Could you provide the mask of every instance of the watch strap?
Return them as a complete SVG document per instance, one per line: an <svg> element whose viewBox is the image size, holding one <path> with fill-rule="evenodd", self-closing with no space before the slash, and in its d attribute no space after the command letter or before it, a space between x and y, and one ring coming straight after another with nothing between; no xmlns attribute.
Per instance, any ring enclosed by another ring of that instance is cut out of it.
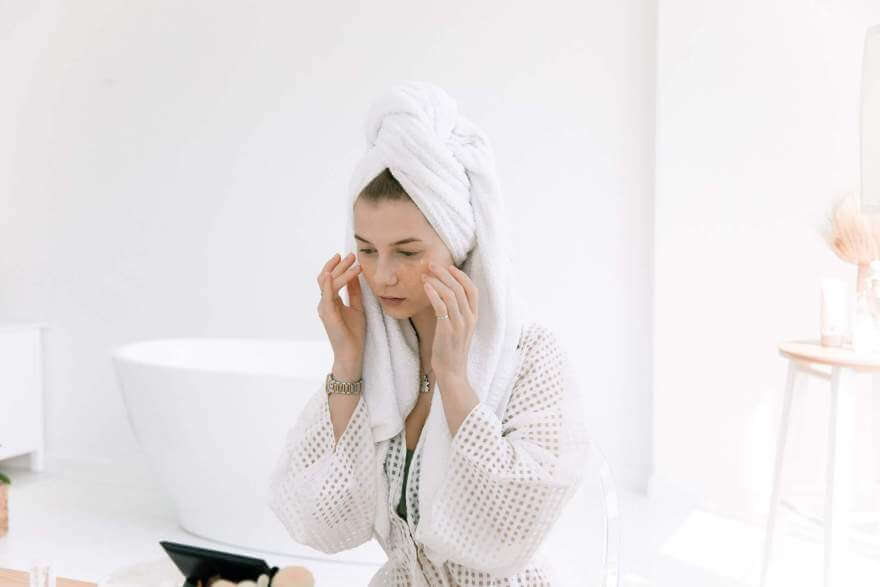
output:
<svg viewBox="0 0 880 587"><path fill-rule="evenodd" d="M363 378L353 382L347 382L338 380L334 378L332 372L327 374L325 381L325 390L328 395L333 393L346 394L354 394L362 392L363 382Z"/></svg>

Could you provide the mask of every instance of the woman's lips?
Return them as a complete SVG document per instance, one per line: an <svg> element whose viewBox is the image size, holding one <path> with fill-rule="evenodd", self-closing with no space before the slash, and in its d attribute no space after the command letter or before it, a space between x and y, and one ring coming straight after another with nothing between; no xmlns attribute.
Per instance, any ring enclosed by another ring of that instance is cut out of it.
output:
<svg viewBox="0 0 880 587"><path fill-rule="evenodd" d="M393 304L402 302L406 298L392 298L380 297L380 299L384 302Z"/></svg>

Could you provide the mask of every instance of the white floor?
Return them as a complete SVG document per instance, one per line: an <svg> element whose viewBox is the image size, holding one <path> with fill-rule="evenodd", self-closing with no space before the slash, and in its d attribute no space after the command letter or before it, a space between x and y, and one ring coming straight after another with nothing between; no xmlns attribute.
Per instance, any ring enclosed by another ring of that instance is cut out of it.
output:
<svg viewBox="0 0 880 587"><path fill-rule="evenodd" d="M379 566L344 564L256 552L206 540L186 532L177 525L170 501L144 470L134 466L127 470L69 463L51 471L36 473L3 465L14 481L10 488L10 531L0 539L0 566L24 570L35 560L50 560L57 575L97 582L118 568L144 561L169 561L157 541L167 540L264 558L270 566L304 565L314 573L318 587L329 585L365 585ZM668 586L673 587L733 587L756 586L763 538L763 521L746 522L674 503L658 503L636 494L621 494L622 533L620 587ZM807 522L797 524L795 515L785 515L786 536L779 534L767 587L794 585L805 587L822 585L822 529ZM849 587L880 584L880 553L853 540L849 576L839 584Z"/></svg>

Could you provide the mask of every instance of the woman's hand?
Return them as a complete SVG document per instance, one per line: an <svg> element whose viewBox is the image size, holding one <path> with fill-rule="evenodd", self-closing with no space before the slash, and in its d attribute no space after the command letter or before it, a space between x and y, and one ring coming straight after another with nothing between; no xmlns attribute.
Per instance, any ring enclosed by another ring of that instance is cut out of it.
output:
<svg viewBox="0 0 880 587"><path fill-rule="evenodd" d="M478 289L468 275L453 265L445 267L433 262L428 264L432 275L423 275L424 288L432 304L437 316L448 315L448 319L437 319L432 348L431 365L438 379L467 376L467 362L469 350L477 319L478 297Z"/></svg>
<svg viewBox="0 0 880 587"><path fill-rule="evenodd" d="M347 363L360 363L363 354L366 328L366 321L358 276L362 267L354 264L356 256L352 253L340 260L335 254L324 266L316 281L323 292L317 309L333 349L335 360ZM347 307L338 294L343 285L347 288L350 303Z"/></svg>

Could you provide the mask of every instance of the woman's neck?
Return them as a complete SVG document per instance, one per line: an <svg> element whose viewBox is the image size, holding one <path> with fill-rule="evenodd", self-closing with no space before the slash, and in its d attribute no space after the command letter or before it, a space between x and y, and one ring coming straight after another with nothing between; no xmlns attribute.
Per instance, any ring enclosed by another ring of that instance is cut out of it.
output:
<svg viewBox="0 0 880 587"><path fill-rule="evenodd" d="M421 312L412 316L409 320L415 330L419 343L419 354L423 373L430 373L430 360L432 352L432 348L434 332L436 325L436 318L433 312L433 308L429 308L426 312Z"/></svg>

